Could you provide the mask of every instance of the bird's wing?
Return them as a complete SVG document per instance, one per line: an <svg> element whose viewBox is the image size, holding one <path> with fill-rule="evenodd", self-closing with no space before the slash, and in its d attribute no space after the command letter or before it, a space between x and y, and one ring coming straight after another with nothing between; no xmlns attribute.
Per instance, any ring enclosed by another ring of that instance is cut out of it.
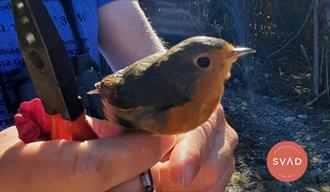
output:
<svg viewBox="0 0 330 192"><path fill-rule="evenodd" d="M110 85L113 85L112 91L108 100L111 105L126 110L133 110L139 107L146 107L161 111L169 109L170 107L180 105L189 100L186 94L179 93L169 82L167 78L168 74L164 74L159 68L162 61L162 54L154 54L139 61L118 72L107 80Z"/></svg>

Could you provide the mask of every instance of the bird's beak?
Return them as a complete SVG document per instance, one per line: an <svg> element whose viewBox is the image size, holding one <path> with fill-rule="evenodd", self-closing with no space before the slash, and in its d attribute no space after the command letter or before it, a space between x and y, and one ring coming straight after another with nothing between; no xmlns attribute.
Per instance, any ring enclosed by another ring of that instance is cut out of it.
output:
<svg viewBox="0 0 330 192"><path fill-rule="evenodd" d="M86 93L89 95L99 95L99 91L96 89L94 90L92 90Z"/></svg>
<svg viewBox="0 0 330 192"><path fill-rule="evenodd" d="M86 93L89 95L99 95L100 94L99 89L99 88L101 84L101 82L97 82L95 85L96 89L94 90L92 90Z"/></svg>
<svg viewBox="0 0 330 192"><path fill-rule="evenodd" d="M232 50L232 57L233 59L237 59L243 56L257 52L253 49L244 47L234 47Z"/></svg>

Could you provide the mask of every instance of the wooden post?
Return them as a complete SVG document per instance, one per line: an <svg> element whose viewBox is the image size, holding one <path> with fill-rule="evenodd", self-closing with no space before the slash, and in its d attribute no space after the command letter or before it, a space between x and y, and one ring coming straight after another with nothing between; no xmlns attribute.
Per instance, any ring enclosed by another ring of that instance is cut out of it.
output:
<svg viewBox="0 0 330 192"><path fill-rule="evenodd" d="M322 85L323 81L323 68L325 56L325 49L326 49L324 45L322 45L321 54L320 60L319 75L319 84Z"/></svg>
<svg viewBox="0 0 330 192"><path fill-rule="evenodd" d="M318 32L319 34L318 26L319 26L318 22L319 8L319 0L315 0L314 3L314 58L313 77L313 92L314 96L318 96L319 94L319 51L318 46L319 48L319 43L318 39L319 37Z"/></svg>
<svg viewBox="0 0 330 192"><path fill-rule="evenodd" d="M325 79L326 89L327 94L328 98L330 96L329 81L329 50L327 50L326 57L325 68L326 66L325 72L326 72L325 77L326 81Z"/></svg>
<svg viewBox="0 0 330 192"><path fill-rule="evenodd" d="M330 81L329 76L330 71L329 70L329 60L330 54L329 56L330 52L330 43L328 39L327 46L328 48L326 54L326 78L325 76L326 80L326 87L327 95L329 98L327 99L330 99L330 90L329 86L330 88L329 81ZM328 31L330 28L330 0L327 0L326 9L326 23L327 21Z"/></svg>

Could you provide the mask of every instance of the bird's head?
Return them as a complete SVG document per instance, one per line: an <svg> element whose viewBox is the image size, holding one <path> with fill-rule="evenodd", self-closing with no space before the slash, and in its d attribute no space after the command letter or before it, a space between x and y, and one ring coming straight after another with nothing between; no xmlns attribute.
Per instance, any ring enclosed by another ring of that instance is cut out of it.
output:
<svg viewBox="0 0 330 192"><path fill-rule="evenodd" d="M230 77L232 65L238 58L256 52L253 49L241 47L236 47L222 39L213 37L201 36L197 36L184 40L167 51L162 58L163 63L167 64L162 66L166 72L172 79L173 83L178 85L179 89L186 90L186 92L205 92L201 97L204 97L211 92L215 91L219 92L223 92L223 82ZM181 84L189 85L189 87L185 87Z"/></svg>
<svg viewBox="0 0 330 192"><path fill-rule="evenodd" d="M231 44L222 39L213 37L201 36L197 36L195 37L189 38L181 42L170 49L165 55L162 59L168 60L166 59L172 60L175 65L176 70L189 70L189 71L201 74L211 73L213 71L215 72L225 79L229 78L232 65L237 59L248 54L255 53L255 50L249 48L241 47L235 47Z"/></svg>

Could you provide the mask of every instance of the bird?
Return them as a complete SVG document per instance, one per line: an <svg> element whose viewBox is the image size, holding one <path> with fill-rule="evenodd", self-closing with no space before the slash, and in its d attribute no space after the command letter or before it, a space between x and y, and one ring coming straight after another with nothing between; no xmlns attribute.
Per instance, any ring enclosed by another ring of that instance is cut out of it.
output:
<svg viewBox="0 0 330 192"><path fill-rule="evenodd" d="M100 95L103 105L103 109L106 119L117 124L126 131L142 130L157 135L170 135L184 133L196 128L207 120L219 105L224 91L224 83L231 75L231 69L235 61L242 56L256 52L252 48L236 47L222 39L214 37L204 36L195 36L184 40L162 53L157 53L144 58L113 74L107 76L99 82L95 84L96 89L87 93L91 95L95 94Z"/></svg>

